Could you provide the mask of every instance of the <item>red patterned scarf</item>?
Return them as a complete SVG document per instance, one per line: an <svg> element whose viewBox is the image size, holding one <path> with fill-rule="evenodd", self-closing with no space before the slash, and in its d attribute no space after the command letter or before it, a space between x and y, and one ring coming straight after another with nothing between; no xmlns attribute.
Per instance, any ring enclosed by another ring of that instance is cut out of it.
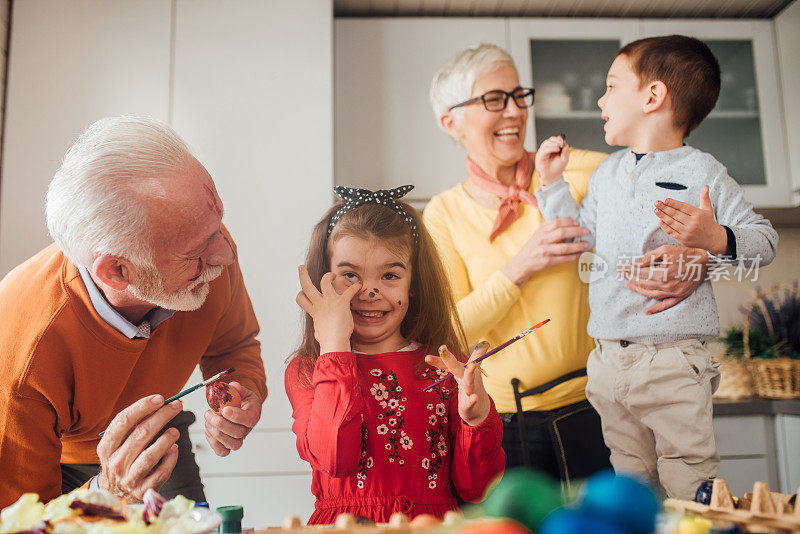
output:
<svg viewBox="0 0 800 534"><path fill-rule="evenodd" d="M501 202L496 219L489 238L491 242L519 217L519 205L521 201L538 208L537 200L528 190L531 184L533 169L531 154L526 151L516 167L515 180L514 184L507 186L485 173L477 164L467 157L466 162L466 167L471 183L500 197Z"/></svg>

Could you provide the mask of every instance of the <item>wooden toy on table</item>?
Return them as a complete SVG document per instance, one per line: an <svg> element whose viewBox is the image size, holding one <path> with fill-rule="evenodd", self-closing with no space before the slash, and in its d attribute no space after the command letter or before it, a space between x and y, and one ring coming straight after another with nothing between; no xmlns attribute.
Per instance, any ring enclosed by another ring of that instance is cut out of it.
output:
<svg viewBox="0 0 800 534"><path fill-rule="evenodd" d="M694 513L708 519L736 524L749 531L765 528L780 534L800 532L800 507L796 502L791 504L792 495L772 492L765 482L756 482L752 493L748 493L738 500L734 497L723 479L714 479L710 504L706 505L692 501L669 499L665 500L664 507Z"/></svg>

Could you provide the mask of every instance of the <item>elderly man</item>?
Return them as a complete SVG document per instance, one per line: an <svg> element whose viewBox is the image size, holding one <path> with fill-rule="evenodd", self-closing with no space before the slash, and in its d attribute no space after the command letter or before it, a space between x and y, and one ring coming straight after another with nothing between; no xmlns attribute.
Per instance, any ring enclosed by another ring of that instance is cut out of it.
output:
<svg viewBox="0 0 800 534"><path fill-rule="evenodd" d="M243 406L205 414L205 435L214 451L222 457L237 449L259 419L267 391L257 335L258 325L243 281L232 240L222 224L223 206L210 176L173 129L150 119L123 117L98 120L71 147L51 183L47 197L47 225L55 242L13 270L0 283L0 504L1 509L26 492L36 492L46 501L62 493L62 473L86 472L87 465L100 473L85 484L109 490L131 501L140 501L146 488L158 489L168 480L178 460L178 430L164 426L181 412L180 400L164 406L164 399L180 391L198 362L205 378L232 366L236 370L227 377L241 394Z"/></svg>

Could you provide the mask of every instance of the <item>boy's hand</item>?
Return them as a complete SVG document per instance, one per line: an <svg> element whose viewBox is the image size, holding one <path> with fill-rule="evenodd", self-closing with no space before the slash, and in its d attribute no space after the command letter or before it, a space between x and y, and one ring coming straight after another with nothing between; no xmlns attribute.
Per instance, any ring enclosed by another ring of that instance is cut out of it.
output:
<svg viewBox="0 0 800 534"><path fill-rule="evenodd" d="M542 186L548 186L554 183L560 179L569 159L569 146L561 136L553 136L542 142L535 156L535 167L539 174L540 179Z"/></svg>
<svg viewBox="0 0 800 534"><path fill-rule="evenodd" d="M478 426L487 418L490 412L491 403L482 383L482 376L479 370L479 363L471 363L477 358L484 354L490 346L485 341L474 348L467 364L461 363L449 350L446 346L442 345L439 349L439 356L426 355L426 363L451 373L458 384L458 409L460 417L470 426Z"/></svg>
<svg viewBox="0 0 800 534"><path fill-rule="evenodd" d="M663 201L656 201L655 205L660 227L669 235L686 247L692 247L701 248L716 255L723 255L728 253L727 240L727 233L723 227L716 222L713 207L710 200L708 186L704 186L701 192L701 198L699 207L669 198Z"/></svg>
<svg viewBox="0 0 800 534"><path fill-rule="evenodd" d="M320 345L320 353L333 352L346 352L351 350L350 341L354 326L350 304L351 300L361 288L362 284L358 281L349 286L340 295L333 286L333 281L336 275L330 272L326 273L321 279L320 284L321 291L316 288L312 282L305 266L299 266L299 276L302 289L296 297L297 304L311 316L314 322L315 338Z"/></svg>

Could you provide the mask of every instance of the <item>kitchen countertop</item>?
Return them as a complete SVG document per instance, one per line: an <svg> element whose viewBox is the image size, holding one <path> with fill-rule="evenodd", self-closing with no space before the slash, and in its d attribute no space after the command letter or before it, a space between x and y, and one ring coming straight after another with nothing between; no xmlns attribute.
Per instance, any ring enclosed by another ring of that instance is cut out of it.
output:
<svg viewBox="0 0 800 534"><path fill-rule="evenodd" d="M800 415L800 399L777 400L756 398L757 399L732 400L718 399L714 399L714 416L755 415Z"/></svg>

